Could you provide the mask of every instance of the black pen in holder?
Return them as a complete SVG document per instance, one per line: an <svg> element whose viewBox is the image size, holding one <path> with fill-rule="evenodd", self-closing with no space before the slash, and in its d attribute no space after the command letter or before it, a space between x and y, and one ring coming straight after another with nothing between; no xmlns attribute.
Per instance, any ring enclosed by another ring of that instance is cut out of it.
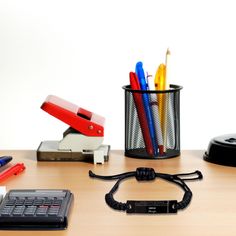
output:
<svg viewBox="0 0 236 236"><path fill-rule="evenodd" d="M182 87L178 85L170 85L170 89L161 91L161 90L146 91L140 90L132 90L129 84L122 87L125 91L125 156L129 157L151 159L162 159L180 156L180 91ZM145 106L148 103L143 102L143 98L148 95L149 101L149 107L151 112L152 120L148 119L146 112Z"/></svg>

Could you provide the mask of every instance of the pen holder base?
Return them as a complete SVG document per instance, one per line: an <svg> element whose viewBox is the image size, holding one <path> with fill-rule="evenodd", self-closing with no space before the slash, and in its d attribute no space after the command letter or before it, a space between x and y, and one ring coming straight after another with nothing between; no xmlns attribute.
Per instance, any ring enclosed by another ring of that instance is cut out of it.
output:
<svg viewBox="0 0 236 236"><path fill-rule="evenodd" d="M180 91L183 87L176 85L170 85L170 89L161 91L157 90L153 91L134 90L128 85L122 87L125 91L125 156L134 158L151 159L164 159L179 156L180 154ZM143 102L144 98L147 99L148 96L149 106L152 120L147 119L146 110L144 104L148 104Z"/></svg>
<svg viewBox="0 0 236 236"><path fill-rule="evenodd" d="M161 155L153 156L147 155L146 149L145 148L141 148L139 149L125 150L125 155L126 157L142 159L166 159L176 157L180 155L180 150L167 150L165 154Z"/></svg>

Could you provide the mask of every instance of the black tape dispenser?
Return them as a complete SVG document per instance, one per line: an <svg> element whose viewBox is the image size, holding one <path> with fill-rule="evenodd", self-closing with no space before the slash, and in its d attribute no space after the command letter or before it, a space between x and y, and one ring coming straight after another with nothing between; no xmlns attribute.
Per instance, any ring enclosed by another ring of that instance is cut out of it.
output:
<svg viewBox="0 0 236 236"><path fill-rule="evenodd" d="M236 167L236 134L226 134L228 135L224 135L213 138L210 142L208 148L203 157L205 161L211 162L217 164L223 165Z"/></svg>

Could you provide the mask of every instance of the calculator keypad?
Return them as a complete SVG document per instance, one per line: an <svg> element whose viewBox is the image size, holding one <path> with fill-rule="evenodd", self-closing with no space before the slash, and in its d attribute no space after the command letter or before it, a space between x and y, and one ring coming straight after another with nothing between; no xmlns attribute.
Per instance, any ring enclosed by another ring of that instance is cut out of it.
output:
<svg viewBox="0 0 236 236"><path fill-rule="evenodd" d="M43 198L10 198L5 202L5 206L1 209L0 214L0 215L5 216L35 216L33 215L42 216L56 216L59 214L60 210L63 200L62 198L48 198Z"/></svg>

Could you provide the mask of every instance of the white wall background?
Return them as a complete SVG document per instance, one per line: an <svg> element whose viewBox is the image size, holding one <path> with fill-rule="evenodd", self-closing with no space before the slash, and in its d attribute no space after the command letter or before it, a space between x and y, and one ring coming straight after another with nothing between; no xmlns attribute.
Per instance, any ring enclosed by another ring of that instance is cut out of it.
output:
<svg viewBox="0 0 236 236"><path fill-rule="evenodd" d="M203 1L179 0L123 0L116 1L108 0L68 0L64 1L56 0L0 0L0 149L36 149L42 140L59 140L68 126L41 110L40 106L48 94L53 94L59 96L80 106L106 117L105 138L105 143L111 144L113 149L123 149L124 137L124 93L121 87L129 82L128 72L133 70L137 61L142 60L146 69L154 73L158 65L164 60L167 47L171 49L174 79L170 82L184 86L181 92L181 143L182 149L205 149L212 137L223 134L236 132L235 117L236 113L234 105L236 100L235 90L236 80L236 26L235 1L225 0Z"/></svg>

